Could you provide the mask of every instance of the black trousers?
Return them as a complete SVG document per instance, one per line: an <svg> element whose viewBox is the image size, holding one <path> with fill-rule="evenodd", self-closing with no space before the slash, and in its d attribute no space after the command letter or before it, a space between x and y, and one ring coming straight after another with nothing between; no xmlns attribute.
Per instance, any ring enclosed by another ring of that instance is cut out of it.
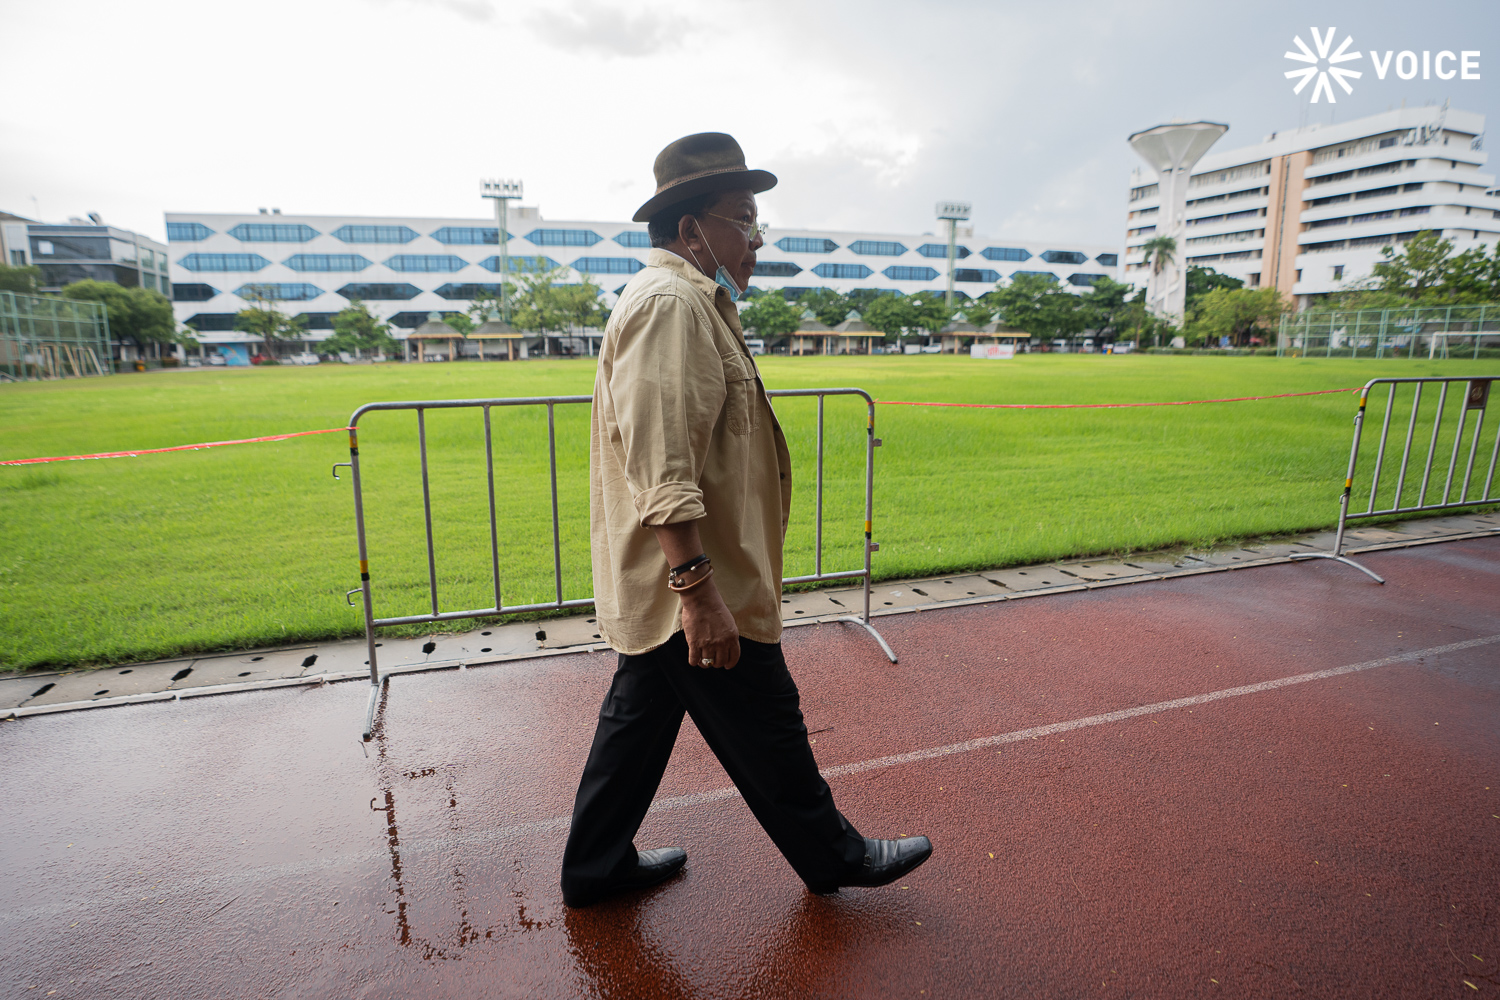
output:
<svg viewBox="0 0 1500 1000"><path fill-rule="evenodd" d="M740 639L741 659L731 671L689 665L686 637L678 631L664 645L641 655L619 655L617 670L602 706L592 747L580 782L562 866L564 899L591 897L636 866L635 835L656 792L686 710L762 826L802 880L815 889L829 889L860 866L866 853L863 838L835 807L829 787L818 771L800 708L799 693L778 645Z"/></svg>

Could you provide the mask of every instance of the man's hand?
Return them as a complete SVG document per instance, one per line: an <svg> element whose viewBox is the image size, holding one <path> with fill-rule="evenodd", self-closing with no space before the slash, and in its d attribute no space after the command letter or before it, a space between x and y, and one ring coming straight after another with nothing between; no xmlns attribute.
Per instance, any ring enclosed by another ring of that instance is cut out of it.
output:
<svg viewBox="0 0 1500 1000"><path fill-rule="evenodd" d="M678 594L681 602L683 628L689 647L690 664L696 667L714 669L731 669L737 664L740 652L737 625L718 592L711 577ZM670 566L682 565L703 553L696 521L651 527Z"/></svg>
<svg viewBox="0 0 1500 1000"><path fill-rule="evenodd" d="M740 658L739 635L736 623L710 579L688 591L679 595L682 600L682 622L689 649L689 662L695 666L707 669L732 669Z"/></svg>

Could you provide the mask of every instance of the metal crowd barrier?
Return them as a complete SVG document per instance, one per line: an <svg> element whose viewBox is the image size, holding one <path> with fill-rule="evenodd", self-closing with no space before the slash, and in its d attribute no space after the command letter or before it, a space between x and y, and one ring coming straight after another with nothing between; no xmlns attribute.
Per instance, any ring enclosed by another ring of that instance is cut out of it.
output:
<svg viewBox="0 0 1500 1000"><path fill-rule="evenodd" d="M1496 431L1482 488L1470 496L1476 459L1484 454L1480 450L1490 386L1495 377L1372 378L1362 389L1355 419L1352 443L1333 552L1301 553L1291 556L1292 560L1329 558L1355 568L1383 585L1384 578L1342 554L1347 521L1421 511L1433 511L1500 502L1500 496L1493 493L1497 459L1500 455L1500 427ZM1379 385L1389 385L1369 490L1369 500L1365 511L1349 511L1362 439L1364 419L1372 390ZM1414 388L1394 489L1385 503L1381 503L1380 491L1393 415L1397 408L1398 386L1411 384ZM1461 384L1463 395L1440 496L1432 479L1434 460L1439 457L1440 432L1446 415L1450 385ZM1416 438L1424 390L1430 383L1438 386L1438 395L1420 478L1408 482L1408 474ZM1476 411L1461 479L1455 482L1469 412ZM1414 502L1408 502L1408 488L1415 492Z"/></svg>
<svg viewBox="0 0 1500 1000"><path fill-rule="evenodd" d="M383 626L436 622L593 606L593 597L564 600L558 506L555 409L559 405L590 404L590 395L369 403L359 407L349 419L350 461L334 465L333 476L341 466L351 468L361 585L347 592L346 597L362 592L371 686L363 732L364 739L370 739L382 681L377 659L376 629ZM874 449L883 443L874 436L874 400L858 387L767 391L768 397L817 397L817 460L814 573L783 579L784 584L853 579L864 580L864 613L835 619L860 625L875 639L892 664L898 661L895 653L870 622L871 584L871 555L880 548L872 539ZM416 410L428 571L430 613L383 618L374 617L358 440L358 422L367 412ZM491 568L494 602L490 607L441 612L439 603L426 434L426 411L438 409L479 409L483 411ZM554 583L554 601L508 606L503 604L496 516L491 408L544 405L547 409ZM830 396L857 396L865 400L867 415L865 451L865 502L863 566L855 570L825 572L823 565L824 438L825 399Z"/></svg>

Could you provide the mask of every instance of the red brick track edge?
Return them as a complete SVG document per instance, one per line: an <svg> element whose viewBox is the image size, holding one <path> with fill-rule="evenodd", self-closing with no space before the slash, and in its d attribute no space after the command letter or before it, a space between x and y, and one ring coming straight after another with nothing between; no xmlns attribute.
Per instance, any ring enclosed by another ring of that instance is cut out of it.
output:
<svg viewBox="0 0 1500 1000"><path fill-rule="evenodd" d="M563 909L555 883L566 817L613 656L581 654L393 678L375 741L359 744L362 684L275 690L0 722L6 808L0 815L0 990L22 997L1246 997L1500 997L1500 538L1478 538L1364 555L1390 582L1383 588L1328 560L883 618L880 626L902 657L893 667L860 629L835 623L792 629L784 637L816 751L842 810L867 835L929 834L937 847L932 861L893 887L811 897L772 849L689 724L637 842L688 848L686 873L656 890L576 912Z"/></svg>

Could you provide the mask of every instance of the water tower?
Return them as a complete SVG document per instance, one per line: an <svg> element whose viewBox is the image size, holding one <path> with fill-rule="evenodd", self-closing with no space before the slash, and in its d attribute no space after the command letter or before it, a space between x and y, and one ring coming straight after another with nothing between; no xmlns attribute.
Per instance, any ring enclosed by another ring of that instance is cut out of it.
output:
<svg viewBox="0 0 1500 1000"><path fill-rule="evenodd" d="M1155 237L1171 237L1176 242L1171 261L1158 268L1154 260L1148 277L1147 304L1151 313L1180 326L1184 319L1186 262L1185 217L1189 177L1196 163L1229 127L1223 123L1201 122L1164 124L1129 136L1131 147L1158 173L1159 207Z"/></svg>

